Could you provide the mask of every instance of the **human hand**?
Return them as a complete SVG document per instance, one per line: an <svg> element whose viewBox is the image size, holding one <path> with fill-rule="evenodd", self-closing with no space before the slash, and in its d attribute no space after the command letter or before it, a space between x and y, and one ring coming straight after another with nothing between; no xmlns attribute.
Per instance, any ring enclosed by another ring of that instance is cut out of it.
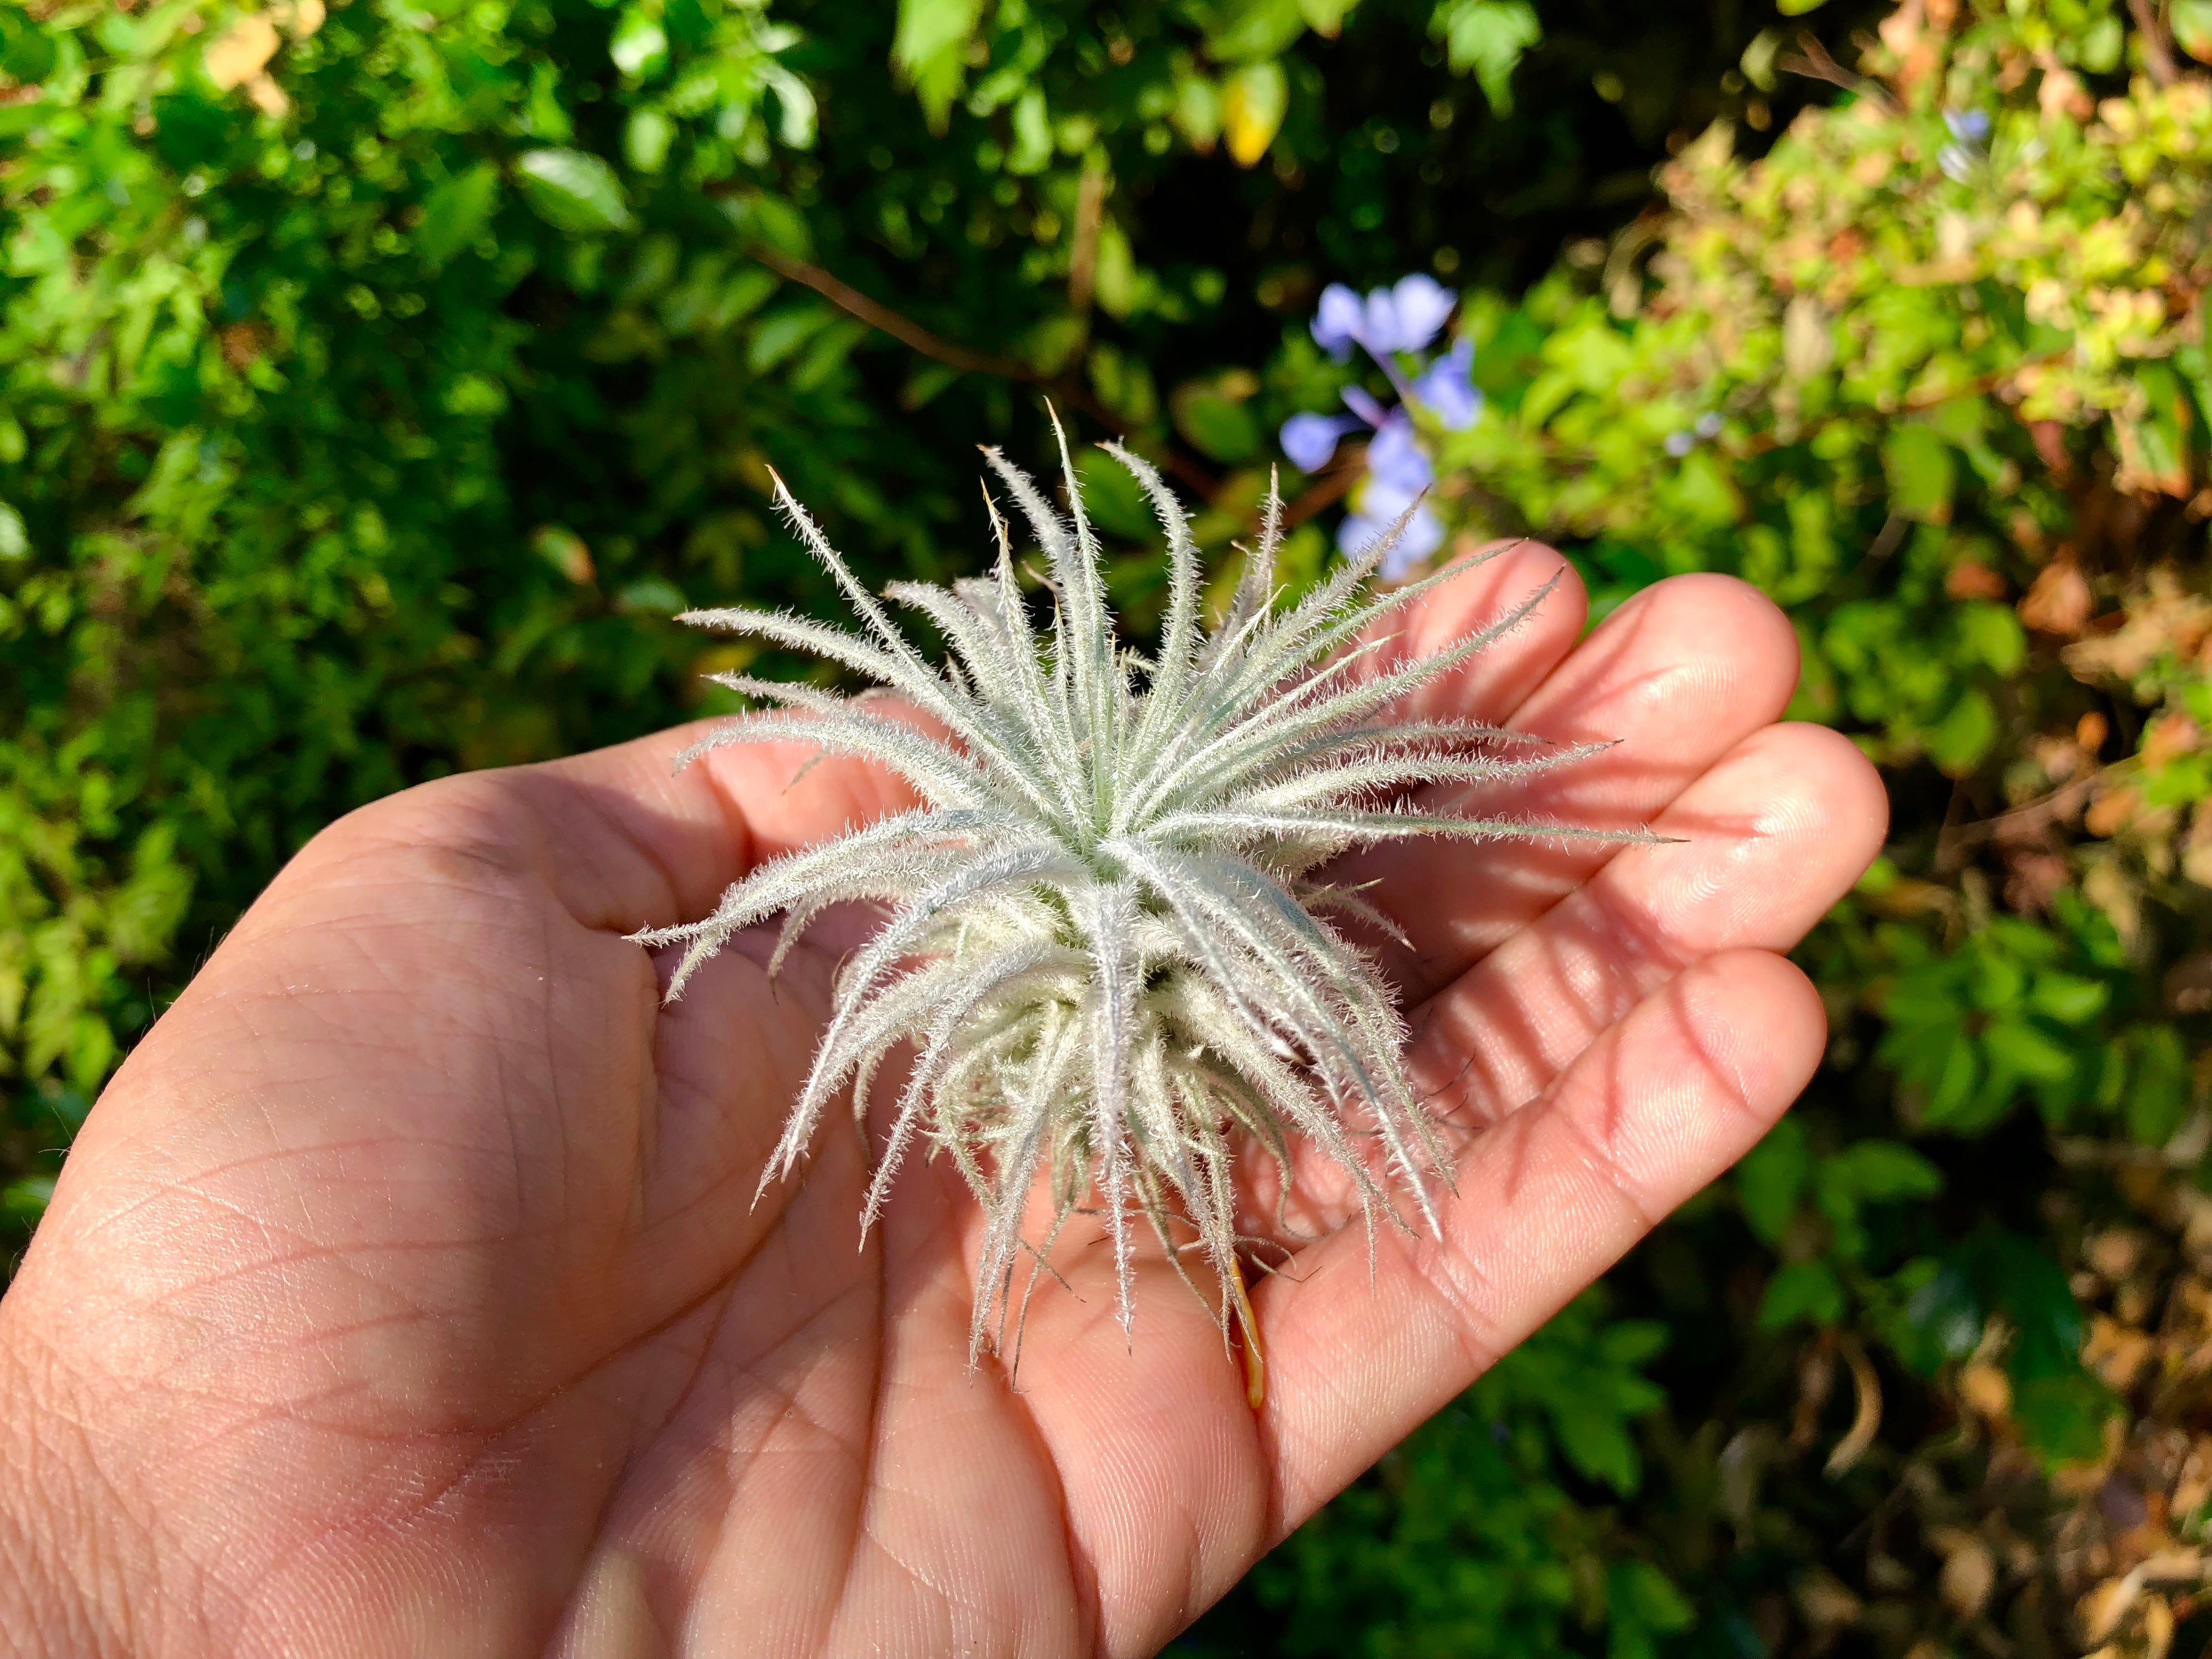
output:
<svg viewBox="0 0 2212 1659"><path fill-rule="evenodd" d="M1218 1329L1156 1250L1141 1261L1133 1346L1116 1324L1111 1253L1071 1225L1031 1310L1018 1370L966 1362L978 1215L955 1172L915 1161L865 1243L857 1231L870 1147L849 1123L824 1128L802 1176L750 1200L823 1022L838 934L805 945L772 984L762 950L726 951L665 1008L653 959L622 935L702 915L750 866L905 802L879 774L833 760L788 788L799 749L726 748L671 778L682 732L549 765L454 778L400 794L334 825L288 866L129 1060L88 1119L0 1318L0 1647L34 1655L401 1656L1151 1653L1267 1548L1751 1146L1804 1085L1825 1040L1821 1005L1786 951L1864 868L1886 822L1872 768L1834 732L1775 722L1795 683L1796 641L1778 611L1740 583L1696 576L1657 584L1586 638L1572 574L1534 619L1432 691L1455 714L1621 745L1520 792L1514 805L1585 824L1650 824L1681 843L1615 850L1414 842L1361 854L1358 875L1413 940L1390 957L1411 1012L1414 1077L1462 1135L1440 1237L1392 1232L1349 1229L1300 1247L1253 1292L1270 1376L1258 1413ZM1562 566L1528 545L1440 587L1407 626L1431 650L1501 612Z"/></svg>

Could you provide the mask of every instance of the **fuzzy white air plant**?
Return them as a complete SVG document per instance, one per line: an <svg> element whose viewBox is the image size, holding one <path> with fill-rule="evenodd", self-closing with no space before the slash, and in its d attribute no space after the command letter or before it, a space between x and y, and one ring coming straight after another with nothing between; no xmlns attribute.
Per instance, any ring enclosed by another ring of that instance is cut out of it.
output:
<svg viewBox="0 0 2212 1659"><path fill-rule="evenodd" d="M1296 603L1278 609L1273 569L1282 528L1275 495L1228 612L1210 633L1201 627L1200 567L1183 511L1150 465L1108 445L1146 490L1165 535L1171 582L1158 653L1150 660L1117 645L1095 540L1068 465L1066 517L995 450L985 455L1042 544L1054 604L1049 628L1033 629L999 512L997 565L989 577L885 590L942 634L951 660L933 666L857 579L778 479L778 505L851 602L865 635L760 609L695 611L684 620L817 654L890 690L944 731L933 738L864 701L732 673L720 683L780 708L741 717L688 750L792 738L881 765L909 781L923 805L763 865L732 886L705 921L637 934L648 946L685 945L667 997L738 932L782 916L771 970L823 910L858 899L887 907L885 924L837 973L831 1018L761 1187L791 1173L842 1090L864 1115L879 1073L902 1044L912 1056L860 1218L863 1237L916 1141L951 1158L986 1213L971 1329L971 1358L1000 1336L1026 1209L1041 1179L1049 1190L1054 1233L1077 1210L1102 1203L1115 1257L1121 1322L1129 1329L1133 1214L1143 1215L1178 1262L1177 1224L1187 1224L1221 1282L1220 1323L1250 1321L1239 1271L1232 1168L1243 1144L1272 1153L1288 1184L1290 1134L1304 1134L1342 1166L1369 1221L1399 1218L1383 1191L1384 1164L1433 1226L1432 1181L1449 1178L1449 1158L1401 1060L1407 1029L1382 973L1330 918L1395 933L1370 903L1327 877L1329 861L1354 846L1415 836L1632 839L1614 832L1415 811L1406 798L1418 785L1522 778L1590 753L1468 721L1398 717L1407 696L1462 663L1523 620L1547 591L1444 652L1412 659L1382 623L1462 565L1377 596L1366 592L1394 531Z"/></svg>

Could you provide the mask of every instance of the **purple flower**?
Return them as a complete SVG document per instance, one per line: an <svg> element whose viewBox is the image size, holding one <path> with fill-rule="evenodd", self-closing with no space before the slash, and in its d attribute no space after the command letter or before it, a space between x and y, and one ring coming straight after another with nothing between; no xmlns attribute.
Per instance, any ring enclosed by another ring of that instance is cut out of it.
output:
<svg viewBox="0 0 2212 1659"><path fill-rule="evenodd" d="M1986 112L1977 110L1946 110L1942 112L1942 118L1954 142L1940 149L1936 159L1941 170L1955 182L1969 183L1982 157L1981 151L1991 132L1991 119Z"/></svg>
<svg viewBox="0 0 2212 1659"><path fill-rule="evenodd" d="M1303 413L1292 416L1281 428L1280 445L1288 459L1303 472L1315 473L1328 464L1342 438L1363 428L1367 422L1352 416Z"/></svg>
<svg viewBox="0 0 2212 1659"><path fill-rule="evenodd" d="M1472 384L1473 343L1462 340L1447 354L1435 360L1412 384L1413 397L1448 430L1461 431L1473 424L1483 405L1483 394Z"/></svg>
<svg viewBox="0 0 2212 1659"><path fill-rule="evenodd" d="M1347 286L1335 283L1324 289L1311 328L1313 337L1338 362L1346 361L1355 343L1379 360L1395 352L1423 350L1434 339L1456 303L1456 296L1431 277L1417 272L1403 278L1393 287L1375 289L1363 300Z"/></svg>
<svg viewBox="0 0 2212 1659"><path fill-rule="evenodd" d="M1411 419L1401 410L1393 410L1381 424L1368 448L1366 499L1388 502L1378 509L1393 518L1434 482L1433 465L1418 444Z"/></svg>
<svg viewBox="0 0 2212 1659"><path fill-rule="evenodd" d="M1456 296L1431 276L1418 272L1403 277L1392 289L1376 289L1368 296L1369 349L1375 351L1416 351L1425 349L1437 336L1456 303Z"/></svg>
<svg viewBox="0 0 2212 1659"><path fill-rule="evenodd" d="M1364 310L1358 295L1345 283L1331 283L1323 290L1311 328L1313 337L1337 362L1347 361L1352 344L1361 343L1364 329Z"/></svg>
<svg viewBox="0 0 2212 1659"><path fill-rule="evenodd" d="M1367 452L1368 473L1357 489L1353 508L1339 528L1338 544L1348 556L1357 556L1385 533L1401 515L1414 506L1434 480L1433 465L1417 443L1411 419L1401 410L1393 410L1382 422ZM1396 580L1437 550L1443 543L1445 531L1435 514L1424 503L1415 510L1401 538L1385 559L1379 573L1387 580Z"/></svg>
<svg viewBox="0 0 2212 1659"><path fill-rule="evenodd" d="M1953 137L1962 144L1978 145L1986 143L1991 131L1991 118L1986 112L1979 110L1956 111L1945 110L1942 118Z"/></svg>
<svg viewBox="0 0 2212 1659"><path fill-rule="evenodd" d="M1300 470L1310 472L1327 464L1345 436L1364 426L1375 429L1365 455L1366 471L1353 492L1352 509L1340 527L1337 544L1347 555L1357 556L1385 535L1402 515L1407 526L1380 568L1385 580L1399 580L1443 544L1445 528L1422 498L1434 481L1434 465L1420 446L1407 408L1389 408L1356 384L1340 394L1352 416L1295 415L1280 429L1283 451ZM1478 418L1483 398L1472 381L1473 346L1464 341L1423 368L1409 385L1396 357L1425 351L1436 339L1456 305L1456 295L1428 276L1416 272L1361 296L1340 283L1325 288L1310 327L1314 339L1339 362L1347 361L1355 344L1382 368L1402 402L1425 410L1449 430L1462 430Z"/></svg>
<svg viewBox="0 0 2212 1659"><path fill-rule="evenodd" d="M1360 386L1353 385L1345 387L1341 394L1342 400L1366 426L1379 428L1388 417L1388 411L1382 404Z"/></svg>
<svg viewBox="0 0 2212 1659"><path fill-rule="evenodd" d="M1425 504L1413 513L1398 541L1385 556L1377 572L1384 580L1398 580L1439 549L1446 535L1442 523ZM1349 556L1357 556L1389 532L1398 515L1382 517L1360 510L1348 514L1340 527L1338 543Z"/></svg>

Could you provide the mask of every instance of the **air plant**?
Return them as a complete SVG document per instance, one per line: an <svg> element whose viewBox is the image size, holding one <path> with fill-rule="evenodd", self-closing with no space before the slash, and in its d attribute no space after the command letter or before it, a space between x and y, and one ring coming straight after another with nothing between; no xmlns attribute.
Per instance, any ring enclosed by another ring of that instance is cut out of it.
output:
<svg viewBox="0 0 2212 1659"><path fill-rule="evenodd" d="M1288 1189L1290 1136L1304 1135L1344 1170L1367 1223L1404 1222L1384 1191L1392 1176L1433 1227L1433 1183L1449 1181L1448 1154L1401 1060L1407 1027L1377 963L1343 931L1348 921L1387 935L1397 931L1358 891L1330 878L1330 860L1355 846L1417 836L1633 839L1613 832L1419 810L1408 798L1419 785L1497 783L1559 767L1591 752L1465 720L1400 717L1407 696L1465 662L1528 617L1549 585L1487 628L1433 655L1409 659L1386 623L1465 563L1391 592L1366 592L1411 514L1296 603L1279 603L1273 580L1283 516L1274 491L1231 603L1211 632L1202 625L1200 563L1183 510L1147 462L1106 445L1146 491L1166 538L1170 592L1156 656L1117 646L1094 538L1062 437L1067 514L994 450L984 454L1042 545L1052 602L1049 626L1033 629L1003 519L985 489L998 552L988 577L885 589L942 634L949 660L933 666L777 480L778 507L848 598L865 631L853 634L779 611L740 608L692 611L684 620L816 654L896 693L943 733L931 736L872 702L735 673L714 678L763 703L685 751L791 738L884 767L909 782L921 804L763 865L732 886L704 921L636 934L648 946L683 945L666 997L738 933L781 916L770 972L830 906L872 900L888 911L882 928L839 968L828 1027L758 1190L793 1172L842 1090L861 1116L896 1050L911 1056L860 1218L863 1237L918 1142L955 1164L984 1212L969 1357L1003 1340L1012 1273L1025 1247L1042 1262L1070 1215L1102 1205L1115 1263L1118 1317L1129 1333L1135 1217L1145 1218L1180 1269L1185 1224L1220 1283L1218 1322L1253 1331L1238 1263L1234 1168L1242 1146L1271 1154ZM1048 1237L1024 1241L1023 1220L1041 1182L1051 1197Z"/></svg>

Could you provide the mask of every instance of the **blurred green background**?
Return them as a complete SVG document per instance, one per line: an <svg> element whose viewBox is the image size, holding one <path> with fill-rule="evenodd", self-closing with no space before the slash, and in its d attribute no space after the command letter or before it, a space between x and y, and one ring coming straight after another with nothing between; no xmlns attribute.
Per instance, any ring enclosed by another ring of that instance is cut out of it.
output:
<svg viewBox="0 0 2212 1659"><path fill-rule="evenodd" d="M975 443L1041 456L1048 395L1087 439L1125 434L1194 499L1216 574L1231 573L1287 416L1386 383L1318 349L1307 328L1321 289L1429 273L1455 289L1484 410L1464 431L1422 428L1452 534L1538 533L1571 553L1604 607L1671 571L1736 572L1786 606L1807 648L1797 714L1847 731L1887 771L1896 819L1886 858L1802 951L1834 1022L1829 1061L1796 1113L1751 1158L1278 1552L1172 1650L1183 1655L2195 1655L2212 1643L2200 1547L2212 1476L2212 1119L2207 1113L2212 797L2212 0L30 0L0 13L0 1249L21 1250L73 1130L118 1060L289 851L340 811L416 780L616 740L720 706L697 677L739 659L669 618L740 594L835 615L834 597L766 509L773 465L872 579L958 574L981 560ZM1290 487L1302 568L1322 568L1358 447ZM1103 477L1117 599L1140 629L1160 597L1160 566Z"/></svg>

